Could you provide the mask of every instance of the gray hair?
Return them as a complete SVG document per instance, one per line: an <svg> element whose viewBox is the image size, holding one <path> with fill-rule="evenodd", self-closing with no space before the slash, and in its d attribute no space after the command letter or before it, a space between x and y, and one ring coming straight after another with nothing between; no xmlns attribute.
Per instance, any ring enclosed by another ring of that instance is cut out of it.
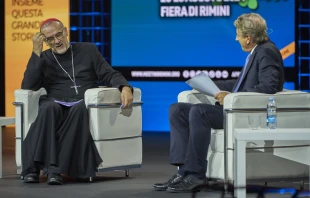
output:
<svg viewBox="0 0 310 198"><path fill-rule="evenodd" d="M234 26L239 30L242 36L242 37L246 37L246 34L250 36L254 43L259 44L260 44L270 40L267 34L267 24L264 18L259 15L259 14L254 13L250 13L248 14L243 14L237 18L234 22Z"/></svg>
<svg viewBox="0 0 310 198"><path fill-rule="evenodd" d="M52 21L45 23L40 29L40 31L44 28L50 25L51 24L57 22L55 23L59 23L59 24L63 29L64 27L64 26L62 22L60 21Z"/></svg>

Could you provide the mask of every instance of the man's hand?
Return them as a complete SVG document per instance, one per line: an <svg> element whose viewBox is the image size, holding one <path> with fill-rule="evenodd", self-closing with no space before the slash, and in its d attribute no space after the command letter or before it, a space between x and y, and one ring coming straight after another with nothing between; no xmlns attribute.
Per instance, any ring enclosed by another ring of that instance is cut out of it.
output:
<svg viewBox="0 0 310 198"><path fill-rule="evenodd" d="M219 92L215 94L214 97L215 99L219 101L220 105L223 105L223 103L225 96L229 94L228 92Z"/></svg>
<svg viewBox="0 0 310 198"><path fill-rule="evenodd" d="M125 108L131 105L133 101L133 95L130 87L126 86L125 86L122 88L121 95L122 108Z"/></svg>
<svg viewBox="0 0 310 198"><path fill-rule="evenodd" d="M39 56L40 57L43 47L43 42L45 38L45 37L42 33L38 32L39 33L35 33L32 40L33 40L33 52Z"/></svg>

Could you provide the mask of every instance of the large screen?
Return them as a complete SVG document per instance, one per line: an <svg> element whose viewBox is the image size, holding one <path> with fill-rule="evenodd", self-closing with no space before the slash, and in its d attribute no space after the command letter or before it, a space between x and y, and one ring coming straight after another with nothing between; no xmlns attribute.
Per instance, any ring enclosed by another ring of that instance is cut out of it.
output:
<svg viewBox="0 0 310 198"><path fill-rule="evenodd" d="M279 49L283 51L285 67L294 67L294 42L295 38L294 21L294 0L193 0L112 0L112 48L111 61L113 66L126 67L130 66L137 67L218 67L239 67L243 66L246 55L241 49L239 43L235 41L236 35L236 30L233 23L240 14L253 12L258 13L266 19L270 38L276 44ZM292 51L287 53L287 49Z"/></svg>
<svg viewBox="0 0 310 198"><path fill-rule="evenodd" d="M286 82L284 86L287 89L294 89L295 70L294 66L295 40L295 0L171 0L112 0L111 61L112 66L123 73L132 85L142 90L143 110L143 131L157 131L162 132L169 131L168 111L170 105L176 102L178 94L182 91L192 89L184 82L201 71L207 72L212 80L223 79L233 79L238 77L246 59L247 53L243 52L236 38L236 30L233 23L241 14L254 12L259 14L267 20L269 38L274 42L281 52L285 66Z"/></svg>

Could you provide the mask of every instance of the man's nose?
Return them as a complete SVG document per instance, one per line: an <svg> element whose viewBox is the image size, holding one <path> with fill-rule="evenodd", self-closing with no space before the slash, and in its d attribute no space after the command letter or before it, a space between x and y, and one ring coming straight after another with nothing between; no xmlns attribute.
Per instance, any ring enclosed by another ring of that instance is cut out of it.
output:
<svg viewBox="0 0 310 198"><path fill-rule="evenodd" d="M60 41L60 39L59 39L55 36L54 35L55 43L59 43Z"/></svg>

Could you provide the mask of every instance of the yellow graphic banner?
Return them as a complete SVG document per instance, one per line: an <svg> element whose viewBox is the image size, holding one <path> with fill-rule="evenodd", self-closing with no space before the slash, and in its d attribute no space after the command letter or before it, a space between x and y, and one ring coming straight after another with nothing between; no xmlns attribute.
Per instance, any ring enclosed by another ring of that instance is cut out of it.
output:
<svg viewBox="0 0 310 198"><path fill-rule="evenodd" d="M295 53L295 42L293 42L291 43L280 50L280 52L282 56L283 60L291 55Z"/></svg>
<svg viewBox="0 0 310 198"><path fill-rule="evenodd" d="M67 28L70 29L69 25L70 1L68 0L34 0L30 1L16 0L5 0L5 111L6 116L14 116L15 107L11 104L14 102L14 91L21 88L21 82L23 78L23 75L32 52L32 38L34 34L39 31L41 22L48 18L57 18L62 21ZM43 49L47 49L45 45Z"/></svg>

